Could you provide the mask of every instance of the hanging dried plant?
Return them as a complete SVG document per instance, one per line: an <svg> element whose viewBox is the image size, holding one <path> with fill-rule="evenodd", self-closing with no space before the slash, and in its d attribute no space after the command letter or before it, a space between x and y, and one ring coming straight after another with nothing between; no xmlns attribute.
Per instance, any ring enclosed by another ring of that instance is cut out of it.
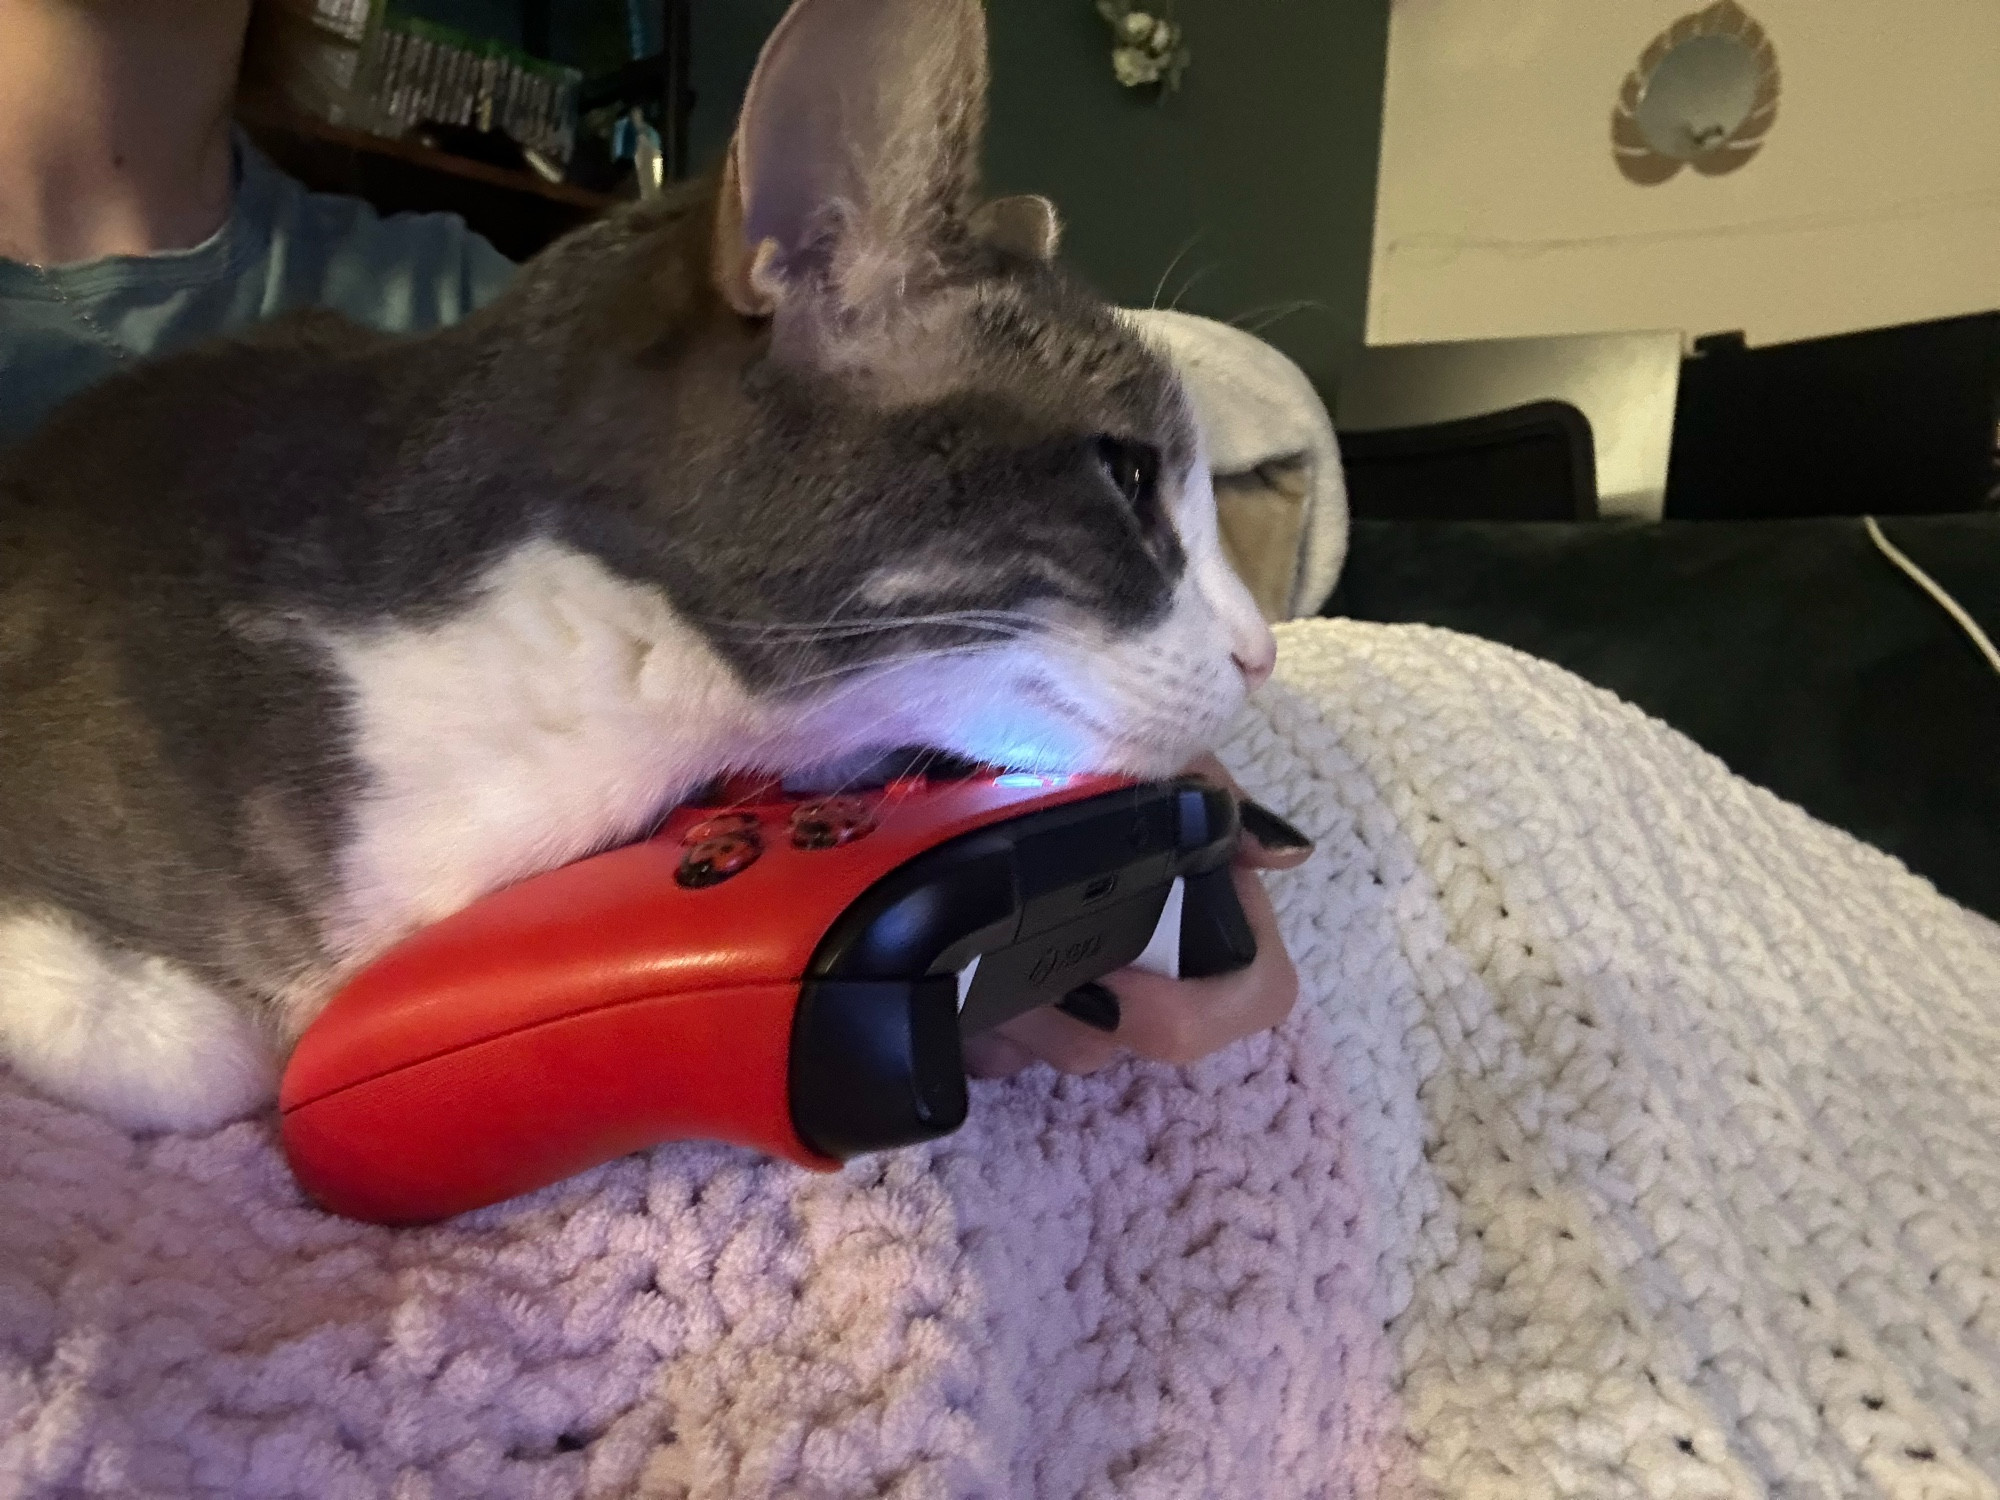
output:
<svg viewBox="0 0 2000 1500"><path fill-rule="evenodd" d="M1096 0L1096 8L1113 31L1112 66L1119 83L1129 88L1156 88L1162 96L1176 89L1191 58L1183 30L1172 14L1171 0L1158 11L1148 8L1142 0Z"/></svg>

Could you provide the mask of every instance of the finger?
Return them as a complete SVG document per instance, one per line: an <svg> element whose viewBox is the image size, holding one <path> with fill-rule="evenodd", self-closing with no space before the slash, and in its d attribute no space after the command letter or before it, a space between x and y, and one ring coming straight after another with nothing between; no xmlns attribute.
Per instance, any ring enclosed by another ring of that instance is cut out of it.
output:
<svg viewBox="0 0 2000 1500"><path fill-rule="evenodd" d="M1314 842L1308 835L1261 803L1246 796L1239 799L1239 814L1245 836L1239 843L1235 862L1243 868L1290 869L1306 863L1314 851Z"/></svg>
<svg viewBox="0 0 2000 1500"><path fill-rule="evenodd" d="M965 1072L970 1078L995 1079L1009 1077L1023 1070L1036 1061L1035 1055L1020 1043L996 1030L966 1039L961 1047Z"/></svg>
<svg viewBox="0 0 2000 1500"><path fill-rule="evenodd" d="M1115 1041L1144 1057L1174 1064L1190 1063L1242 1038L1273 1027L1288 1015L1298 999L1298 973L1285 947L1270 900L1255 872L1240 868L1232 873L1244 911L1257 943L1257 956L1249 967L1234 974L1194 980L1171 980L1134 970L1121 970L1102 981L1119 997L1122 1015Z"/></svg>
<svg viewBox="0 0 2000 1500"><path fill-rule="evenodd" d="M1234 862L1243 867L1257 869L1291 869L1308 861L1315 847L1310 837L1260 802L1249 797L1223 764L1214 755L1205 755L1190 763L1185 774L1195 775L1231 792L1237 798L1244 837L1240 840Z"/></svg>
<svg viewBox="0 0 2000 1500"><path fill-rule="evenodd" d="M1116 1034L1099 1031L1045 1005L1015 1018L987 1035L1019 1048L1066 1073L1087 1074L1099 1070L1118 1058L1122 1049Z"/></svg>

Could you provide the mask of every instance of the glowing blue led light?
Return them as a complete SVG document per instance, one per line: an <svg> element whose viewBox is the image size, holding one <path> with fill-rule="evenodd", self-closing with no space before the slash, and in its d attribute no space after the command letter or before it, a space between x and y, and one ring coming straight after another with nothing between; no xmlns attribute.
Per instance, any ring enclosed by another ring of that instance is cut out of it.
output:
<svg viewBox="0 0 2000 1500"><path fill-rule="evenodd" d="M968 714L953 734L954 749L965 758L992 766L1013 768L995 776L989 784L1005 789L1031 790L1065 786L1073 778L1064 768L1087 763L1089 747L1075 727L1037 720L1019 712L1017 708L996 707Z"/></svg>

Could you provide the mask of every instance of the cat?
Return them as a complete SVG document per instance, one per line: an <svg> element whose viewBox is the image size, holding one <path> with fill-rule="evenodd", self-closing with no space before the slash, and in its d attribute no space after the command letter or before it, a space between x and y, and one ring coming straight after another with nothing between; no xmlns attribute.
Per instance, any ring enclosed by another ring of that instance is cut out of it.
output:
<svg viewBox="0 0 2000 1500"><path fill-rule="evenodd" d="M986 110L986 34L979 0L798 0L763 49L722 166L699 186L616 210L553 244L493 304L449 330L399 339L310 313L133 370L72 401L0 464L0 1062L44 1092L141 1131L209 1129L269 1106L286 1051L341 980L407 933L510 881L642 834L677 798L731 768L804 772L907 744L1021 768L1169 774L1218 740L1274 660L1273 635L1222 554L1202 444L1174 370L1125 320L1057 268L1055 210L1041 198L981 198L976 167Z"/></svg>

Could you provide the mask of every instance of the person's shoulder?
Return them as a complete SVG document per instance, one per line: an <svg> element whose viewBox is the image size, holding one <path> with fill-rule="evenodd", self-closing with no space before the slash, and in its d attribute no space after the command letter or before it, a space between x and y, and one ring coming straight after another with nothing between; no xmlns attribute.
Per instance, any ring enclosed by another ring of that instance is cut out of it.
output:
<svg viewBox="0 0 2000 1500"><path fill-rule="evenodd" d="M453 213L407 212L385 215L358 197L313 191L286 175L244 137L238 210L251 241L263 252L267 308L274 312L300 307L327 307L367 326L391 332L414 332L454 323L498 296L513 278L517 267Z"/></svg>

